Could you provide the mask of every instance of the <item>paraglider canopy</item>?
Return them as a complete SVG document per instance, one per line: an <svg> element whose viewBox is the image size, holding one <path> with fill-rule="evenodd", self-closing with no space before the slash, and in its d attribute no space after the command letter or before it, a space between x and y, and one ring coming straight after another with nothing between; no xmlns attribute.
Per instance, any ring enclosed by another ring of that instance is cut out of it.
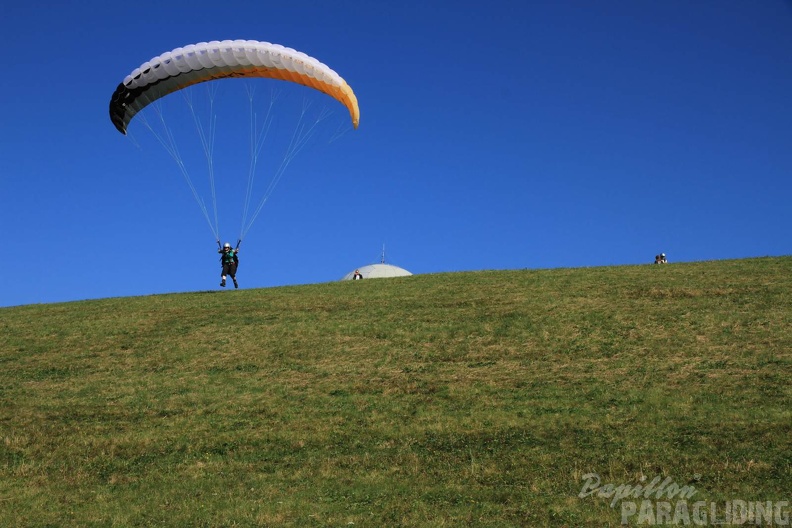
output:
<svg viewBox="0 0 792 528"><path fill-rule="evenodd" d="M136 113L152 102L168 94L195 84L216 79L235 77L261 77L289 81L313 88L329 95L340 102L348 109L354 128L358 127L360 114L356 97L346 81L326 65L303 53L280 45L252 40L224 40L198 43L174 49L146 62L131 72L117 88L111 98L109 110L111 120L119 132L126 134L126 128Z"/></svg>
<svg viewBox="0 0 792 528"><path fill-rule="evenodd" d="M269 84L256 81L273 79L287 82L284 88L293 93L307 87L316 98L323 99L325 94L340 102L349 113L353 127L358 128L360 113L357 98L346 81L326 65L302 52L281 45L253 40L224 40L192 44L166 52L145 62L126 76L113 92L109 105L109 116L116 129L125 136L132 119L146 127L175 161L220 248L220 234L217 189L215 182L214 152L218 121L214 100L219 83L206 82L234 78L247 78L250 85ZM330 115L331 111L322 111L312 122L307 113L310 103L303 103L293 127L271 127L274 120L271 111L278 96L273 88L270 103L261 113L254 106L255 86L249 86L244 100L249 106L249 137L246 142L229 140L229 135L222 134L225 145L236 155L224 158L236 161L242 157L237 155L240 145L246 145L249 153L248 174L242 202L241 225L237 249L294 157L306 144L320 122ZM188 128L181 126L170 127L171 116L166 120L163 105L171 99L165 96L179 92L189 112L180 115L192 119L201 153L195 161L205 158L208 187L202 193L190 173L197 164L185 160L175 136ZM269 181L263 193L254 185L261 152L267 138L283 140L282 156L278 156L273 148L267 152L266 161L272 164ZM207 103L203 109L193 98L196 85L205 83ZM328 143L335 141L345 131L339 127ZM255 194L259 194L258 206L253 199ZM150 105L149 111L142 111Z"/></svg>

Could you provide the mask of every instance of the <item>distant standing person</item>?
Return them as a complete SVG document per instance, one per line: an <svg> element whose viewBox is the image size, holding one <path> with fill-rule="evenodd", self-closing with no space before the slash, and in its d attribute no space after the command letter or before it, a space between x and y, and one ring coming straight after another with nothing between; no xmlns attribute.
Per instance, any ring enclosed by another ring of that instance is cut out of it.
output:
<svg viewBox="0 0 792 528"><path fill-rule="evenodd" d="M359 270L356 269L353 276L353 280L359 280L363 279L363 277Z"/></svg>
<svg viewBox="0 0 792 528"><path fill-rule="evenodd" d="M226 276L228 275L232 278L235 288L238 288L238 283L235 277L238 266L238 249L232 249L230 243L225 243L223 247L217 251L221 254L220 261L222 266L220 287L226 287Z"/></svg>

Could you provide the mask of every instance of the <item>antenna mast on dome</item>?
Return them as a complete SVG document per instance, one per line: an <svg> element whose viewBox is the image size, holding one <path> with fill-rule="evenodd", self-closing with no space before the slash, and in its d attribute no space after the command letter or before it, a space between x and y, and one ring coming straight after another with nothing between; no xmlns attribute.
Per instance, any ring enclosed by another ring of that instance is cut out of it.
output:
<svg viewBox="0 0 792 528"><path fill-rule="evenodd" d="M385 245L384 243L382 247L381 260L381 264L385 264Z"/></svg>

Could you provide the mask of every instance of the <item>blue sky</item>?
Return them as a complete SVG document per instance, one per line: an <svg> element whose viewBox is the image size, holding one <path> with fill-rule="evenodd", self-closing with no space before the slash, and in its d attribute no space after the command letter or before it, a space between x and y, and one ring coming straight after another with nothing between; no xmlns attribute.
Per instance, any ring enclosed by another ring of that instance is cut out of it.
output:
<svg viewBox="0 0 792 528"><path fill-rule="evenodd" d="M377 262L384 243L388 262L418 273L489 269L578 267L648 263L662 250L674 262L790 254L792 149L792 3L781 0L426 1L152 2L117 3L103 1L4 3L0 17L5 73L0 79L0 217L6 254L1 263L0 306L218 289L219 276L215 240L177 167L133 120L128 138L116 132L108 117L108 101L118 82L144 61L179 46L208 40L253 39L294 47L331 66L352 86L360 102L361 126L330 143L318 139L295 158L242 243L239 282L245 288L334 281L358 266ZM221 238L235 243L244 196L236 191L247 176L232 163L221 169L220 160L248 154L243 142L223 132L217 146ZM275 81L261 81L302 99L306 89ZM322 94L318 100L343 118L344 109Z"/></svg>

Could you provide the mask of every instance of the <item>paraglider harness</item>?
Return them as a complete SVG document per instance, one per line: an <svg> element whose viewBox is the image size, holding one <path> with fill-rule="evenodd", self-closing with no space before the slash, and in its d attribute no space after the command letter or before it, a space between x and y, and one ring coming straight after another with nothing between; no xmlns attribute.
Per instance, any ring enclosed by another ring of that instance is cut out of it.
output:
<svg viewBox="0 0 792 528"><path fill-rule="evenodd" d="M220 246L220 242L218 240L219 252L221 253L220 260L223 270L224 275L227 271L229 275L234 276L236 272L239 263L238 254L239 246L241 241L238 242L235 248L226 250L224 247Z"/></svg>

